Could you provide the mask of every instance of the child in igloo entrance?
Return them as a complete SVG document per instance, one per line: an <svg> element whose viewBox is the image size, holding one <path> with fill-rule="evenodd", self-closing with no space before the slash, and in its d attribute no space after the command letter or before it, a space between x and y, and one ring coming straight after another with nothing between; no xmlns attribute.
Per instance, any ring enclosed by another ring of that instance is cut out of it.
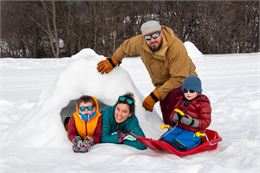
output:
<svg viewBox="0 0 260 173"><path fill-rule="evenodd" d="M84 95L78 99L77 102L76 106L76 110L70 118L68 124L67 129L68 127L68 136L69 140L73 143L73 147L72 148L75 153L83 153L88 152L89 148L95 144L100 143L102 134L102 121L101 114L99 111L99 105L97 99L94 97L86 95Z"/></svg>

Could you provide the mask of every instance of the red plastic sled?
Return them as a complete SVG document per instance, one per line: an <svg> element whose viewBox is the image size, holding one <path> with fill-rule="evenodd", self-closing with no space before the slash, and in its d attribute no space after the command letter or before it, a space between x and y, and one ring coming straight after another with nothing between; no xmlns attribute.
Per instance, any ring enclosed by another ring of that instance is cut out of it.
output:
<svg viewBox="0 0 260 173"><path fill-rule="evenodd" d="M150 138L146 138L138 136L136 138L145 145L149 148L155 150L160 150L183 157L184 156L190 155L206 151L208 151L216 149L218 144L222 139L218 134L217 132L212 130L206 129L206 131L205 132L207 137L202 137L203 143L198 146L189 150L184 151L180 151L176 149L168 143L164 141L155 140Z"/></svg>

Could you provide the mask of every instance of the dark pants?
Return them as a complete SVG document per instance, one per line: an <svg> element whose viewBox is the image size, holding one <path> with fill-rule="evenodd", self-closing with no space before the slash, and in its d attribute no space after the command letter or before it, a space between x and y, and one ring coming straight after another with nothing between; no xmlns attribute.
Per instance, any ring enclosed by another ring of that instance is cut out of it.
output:
<svg viewBox="0 0 260 173"><path fill-rule="evenodd" d="M170 115L173 110L175 105L176 105L177 101L177 97L182 96L183 94L181 90L181 87L174 89L170 92L169 93L166 97L165 99L160 101L160 105L163 118L164 123L166 124L173 125L171 124L170 123Z"/></svg>

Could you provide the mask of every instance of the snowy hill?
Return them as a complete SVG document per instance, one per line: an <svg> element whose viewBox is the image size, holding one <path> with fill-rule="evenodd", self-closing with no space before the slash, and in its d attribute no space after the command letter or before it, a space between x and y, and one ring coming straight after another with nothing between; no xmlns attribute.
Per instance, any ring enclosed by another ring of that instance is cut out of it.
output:
<svg viewBox="0 0 260 173"><path fill-rule="evenodd" d="M164 132L158 128L161 123L159 106L156 104L156 112L150 113L144 111L141 105L143 99L153 88L149 77L139 58L124 59L120 68L116 68L109 75L100 75L96 70L96 63L104 57L98 55L92 50L86 48L71 58L57 59L14 59L10 58L0 59L0 162L0 172L6 173L11 172L120 172L131 172L135 171L142 172L190 172L194 173L229 172L250 172L255 173L260 167L260 117L260 70L260 53L217 55L204 55L199 52L194 45L190 43L186 45L189 54L195 63L203 85L203 92L210 97L213 110L210 128L218 131L223 139L217 150L203 153L182 158L161 152L155 152L151 150L140 151L125 145L105 144L95 145L87 154L75 154L71 149L71 144L68 140L61 121L60 112L63 107L67 105L69 101L77 98L83 94L94 95L103 102L107 104L113 104L118 96L127 91L132 91L135 95L137 102L137 115L146 136L156 138Z"/></svg>

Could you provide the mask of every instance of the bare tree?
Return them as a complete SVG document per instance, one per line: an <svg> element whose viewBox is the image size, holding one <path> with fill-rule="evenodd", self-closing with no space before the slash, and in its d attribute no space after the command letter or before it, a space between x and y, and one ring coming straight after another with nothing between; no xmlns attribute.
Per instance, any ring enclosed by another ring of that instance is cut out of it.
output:
<svg viewBox="0 0 260 173"><path fill-rule="evenodd" d="M57 58L59 57L59 40L57 31L56 16L56 8L54 0L50 1L50 7L51 5L50 9L47 5L48 2L43 2L45 1L41 0L41 3L43 8L42 10L44 14L45 18L45 26L39 22L32 16L30 16L30 19L38 25L47 35L49 39L49 43L54 57Z"/></svg>
<svg viewBox="0 0 260 173"><path fill-rule="evenodd" d="M246 2L236 1L224 1L220 2L214 1L139 1L68 1L42 1L0 1L1 15L1 32L0 45L1 57L11 56L12 57L55 57L70 56L85 48L92 48L99 54L110 56L117 47L126 39L140 33L140 27L143 22L151 19L160 20L161 24L171 27L179 38L183 41L191 41L204 53L228 53L253 52L260 51L259 44L259 1L250 1ZM61 48L59 42L61 39L64 43L64 47Z"/></svg>

